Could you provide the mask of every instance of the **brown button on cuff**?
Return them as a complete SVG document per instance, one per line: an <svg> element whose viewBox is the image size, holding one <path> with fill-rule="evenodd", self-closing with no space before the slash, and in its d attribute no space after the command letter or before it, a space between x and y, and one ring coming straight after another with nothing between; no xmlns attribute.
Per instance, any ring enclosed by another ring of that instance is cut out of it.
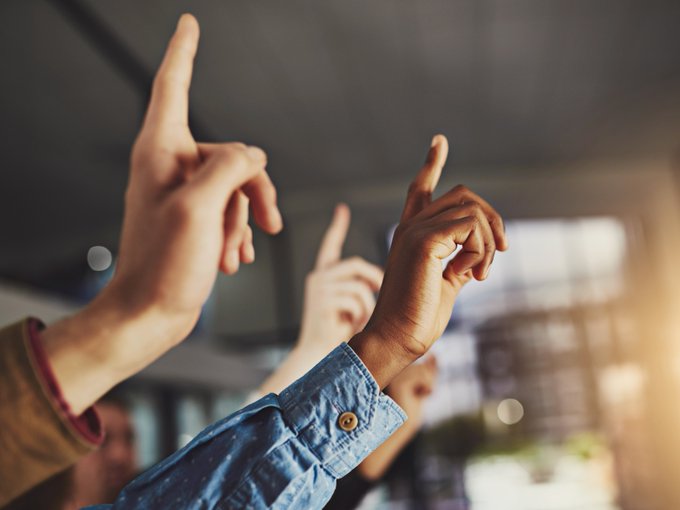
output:
<svg viewBox="0 0 680 510"><path fill-rule="evenodd" d="M341 429L348 432L353 430L357 427L358 423L358 418L354 413L350 412L343 412L339 418L338 423Z"/></svg>

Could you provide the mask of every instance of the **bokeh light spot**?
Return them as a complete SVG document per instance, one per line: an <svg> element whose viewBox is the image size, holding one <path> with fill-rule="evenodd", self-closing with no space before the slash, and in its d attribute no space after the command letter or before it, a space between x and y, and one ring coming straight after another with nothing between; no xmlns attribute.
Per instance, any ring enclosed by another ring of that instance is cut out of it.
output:
<svg viewBox="0 0 680 510"><path fill-rule="evenodd" d="M507 425L513 425L521 421L524 415L524 409L522 405L518 400L510 398L500 402L497 409L497 414L500 421Z"/></svg>
<svg viewBox="0 0 680 510"><path fill-rule="evenodd" d="M87 257L87 261L90 268L94 271L104 271L111 266L113 259L111 252L106 248L102 246L93 246L88 250Z"/></svg>

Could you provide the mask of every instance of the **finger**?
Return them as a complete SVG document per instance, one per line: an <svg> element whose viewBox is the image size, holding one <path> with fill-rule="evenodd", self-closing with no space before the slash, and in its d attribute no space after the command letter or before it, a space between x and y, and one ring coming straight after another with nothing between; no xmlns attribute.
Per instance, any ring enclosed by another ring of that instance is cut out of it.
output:
<svg viewBox="0 0 680 510"><path fill-rule="evenodd" d="M496 249L495 238L487 217L481 205L476 202L466 202L461 205L447 210L430 219L431 223L438 223L463 217L474 216L478 219L477 228L483 241L484 246L482 262L475 268L475 276L479 279L484 279L488 276L489 269L494 257Z"/></svg>
<svg viewBox="0 0 680 510"><path fill-rule="evenodd" d="M213 146L202 144L198 147L204 163L192 176L191 180L184 188L183 192L189 195L199 204L211 203L217 206L225 207L233 192L240 187L250 200L256 222L265 232L276 233L282 229L282 220L276 204L275 192L270 191L271 182L265 172L266 154L259 148L236 143Z"/></svg>
<svg viewBox="0 0 680 510"><path fill-rule="evenodd" d="M224 241L221 267L226 274L234 274L238 270L241 258L241 247L243 243L246 228L248 227L248 198L238 189L232 196L226 209L224 223Z"/></svg>
<svg viewBox="0 0 680 510"><path fill-rule="evenodd" d="M276 189L267 173L263 171L250 181L243 184L242 190L251 200L251 208L255 223L267 232L274 234L279 232L283 227L283 220L277 205L277 194ZM221 144L199 143L198 147L202 157L207 157L211 154L222 149L226 145L233 146L248 153L253 160L258 161L262 164L263 170L267 163L267 154L261 149L254 146L247 146L241 143Z"/></svg>
<svg viewBox="0 0 680 510"><path fill-rule="evenodd" d="M348 230L350 223L350 209L346 204L341 203L336 206L332 220L323 237L318 254L316 264L316 268L325 268L339 261L341 257L342 249Z"/></svg>
<svg viewBox="0 0 680 510"><path fill-rule="evenodd" d="M360 301L363 309L362 317L359 320L363 320L371 315L375 307L375 303L376 303L374 295L370 288L365 283L358 281L344 281L333 284L334 285L327 291L343 295L349 295Z"/></svg>
<svg viewBox="0 0 680 510"><path fill-rule="evenodd" d="M426 253L442 260L448 257L456 250L457 246L461 244L461 250L449 264L452 264L456 274L460 275L473 268L483 260L484 243L479 231L479 219L473 215L462 218L442 221L424 228L423 249ZM461 257L462 253L466 256Z"/></svg>
<svg viewBox="0 0 680 510"><path fill-rule="evenodd" d="M240 249L240 259L242 263L250 264L254 262L255 258L255 252L253 242L253 232L251 226L246 226L244 233L243 240Z"/></svg>
<svg viewBox="0 0 680 510"><path fill-rule="evenodd" d="M436 135L433 139L425 163L416 177L410 185L401 219L401 221L407 220L419 213L425 207L430 204L432 194L439 180L444 165L448 155L448 142L445 136L441 135Z"/></svg>
<svg viewBox="0 0 680 510"><path fill-rule="evenodd" d="M336 295L329 304L341 314L345 313L348 315L350 320L353 324L361 321L364 312L360 300L353 296L349 295Z"/></svg>
<svg viewBox="0 0 680 510"><path fill-rule="evenodd" d="M464 286L472 280L474 279L472 270L465 271L463 274L457 274L454 270L452 264L447 264L446 268L444 269L443 276L459 292L462 288Z"/></svg>
<svg viewBox="0 0 680 510"><path fill-rule="evenodd" d="M462 248L449 263L453 271L458 275L460 275L471 269L473 275L476 280L482 280L485 275L483 265L485 257L484 241L479 229L473 229L466 240L462 245Z"/></svg>
<svg viewBox="0 0 680 510"><path fill-rule="evenodd" d="M342 279L360 279L367 283L374 292L377 292L382 284L384 271L380 267L370 263L359 257L352 257L344 260L327 270L327 274L328 278L339 280Z"/></svg>
<svg viewBox="0 0 680 510"><path fill-rule="evenodd" d="M243 187L243 192L251 199L251 208L255 222L264 230L272 234L280 232L283 227L283 220L277 205L277 194L276 189L266 171L263 171L252 180L246 183Z"/></svg>
<svg viewBox="0 0 680 510"><path fill-rule="evenodd" d="M419 217L432 217L448 209L462 204L466 202L474 202L479 204L487 217L495 239L495 244L500 251L504 251L508 248L508 244L503 220L501 216L486 200L462 185L458 185L450 190L433 202L419 213Z"/></svg>
<svg viewBox="0 0 680 510"><path fill-rule="evenodd" d="M197 50L199 37L199 26L195 18L189 14L185 14L180 17L176 30L168 44L165 55L153 82L151 97L144 126L151 129L162 129L167 126L175 127L179 125L188 126L189 92L193 67L193 61Z"/></svg>

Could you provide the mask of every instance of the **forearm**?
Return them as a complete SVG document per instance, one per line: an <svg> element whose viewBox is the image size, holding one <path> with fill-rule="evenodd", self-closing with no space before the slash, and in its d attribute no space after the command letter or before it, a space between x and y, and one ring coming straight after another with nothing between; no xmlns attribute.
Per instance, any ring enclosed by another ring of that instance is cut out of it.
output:
<svg viewBox="0 0 680 510"><path fill-rule="evenodd" d="M41 333L41 339L49 363L65 398L74 414L79 414L93 404L112 387L139 371L181 340L177 335L177 329L166 317L152 310L134 311L121 306L122 300L117 297L114 288L107 288L92 302L79 313L52 324Z"/></svg>
<svg viewBox="0 0 680 510"><path fill-rule="evenodd" d="M346 475L404 422L405 415L392 400L380 392L353 351L344 345L335 350L299 380L276 396L269 395L206 429L186 447L146 472L126 487L118 499L118 503L133 502L140 508L189 507L191 502L202 501L209 507L240 508L321 508L330 496L336 480ZM341 415L349 411L356 417L355 428L341 428L339 421Z"/></svg>

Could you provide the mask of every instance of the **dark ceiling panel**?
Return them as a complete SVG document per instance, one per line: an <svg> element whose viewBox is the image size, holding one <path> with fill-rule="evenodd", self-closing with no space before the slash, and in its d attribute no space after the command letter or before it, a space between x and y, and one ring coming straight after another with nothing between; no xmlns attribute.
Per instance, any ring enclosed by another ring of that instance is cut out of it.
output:
<svg viewBox="0 0 680 510"><path fill-rule="evenodd" d="M0 111L3 120L0 139L4 168L0 197L3 209L0 219L2 246L0 253L0 269L5 274L19 268L22 276L39 275L43 270L71 261L76 257L84 263L87 248L95 244L115 243L122 206L122 195L127 177L127 154L141 115L139 98L48 2L26 2L3 2L0 6L0 15L6 22L0 36L7 72L2 72Z"/></svg>
<svg viewBox="0 0 680 510"><path fill-rule="evenodd" d="M192 89L192 113L213 137L259 143L270 152L270 171L284 198L306 191L332 195L333 190L406 181L421 161L433 132L442 131L449 135L453 149L452 162L463 176L468 168L485 168L490 177L509 168L558 168L573 160L667 154L676 146L680 112L680 1L568 0L420 0L416 2L337 0L184 1L180 0L80 0L107 24L143 68L154 71L181 11L192 11L201 22L202 38ZM4 214L0 218L0 274L39 279L42 269L83 262L85 249L94 243L115 246L127 170L127 152L136 132L146 91L130 85L49 0L6 0L0 4L0 16L7 21L0 36L6 71L0 78L1 147L7 169L0 191Z"/></svg>

